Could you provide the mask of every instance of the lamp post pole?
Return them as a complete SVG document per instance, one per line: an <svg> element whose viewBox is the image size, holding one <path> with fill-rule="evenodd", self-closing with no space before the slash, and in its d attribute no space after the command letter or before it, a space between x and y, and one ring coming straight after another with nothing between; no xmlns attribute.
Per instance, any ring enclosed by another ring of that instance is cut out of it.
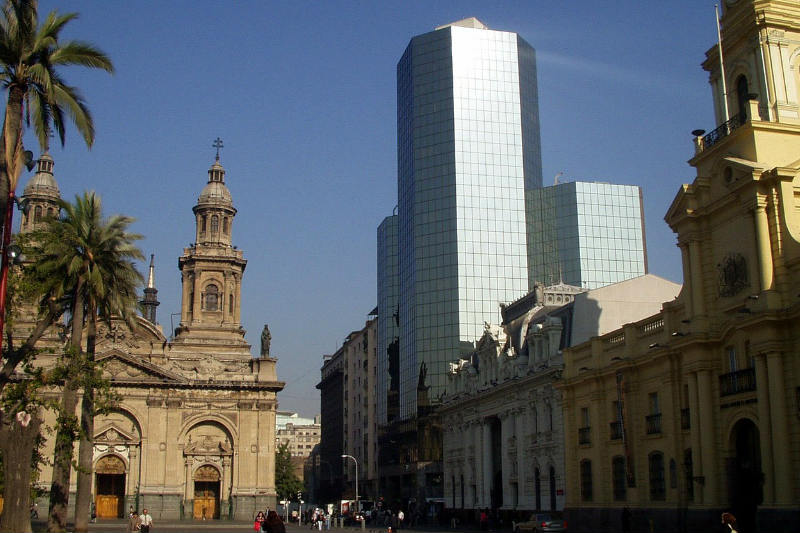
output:
<svg viewBox="0 0 800 533"><path fill-rule="evenodd" d="M359 506L358 485L358 462L354 456L345 454L342 454L341 457L344 458L349 458L353 460L355 464L355 490L356 514L359 510Z"/></svg>

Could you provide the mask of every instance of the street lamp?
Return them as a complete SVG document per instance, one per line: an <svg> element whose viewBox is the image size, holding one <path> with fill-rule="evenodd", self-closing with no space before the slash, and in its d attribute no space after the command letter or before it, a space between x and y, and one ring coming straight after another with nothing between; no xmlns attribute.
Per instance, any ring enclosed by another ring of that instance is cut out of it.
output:
<svg viewBox="0 0 800 533"><path fill-rule="evenodd" d="M344 458L349 458L353 460L355 464L355 490L356 514L359 510L358 497L358 462L354 456L345 454L342 454L341 457Z"/></svg>

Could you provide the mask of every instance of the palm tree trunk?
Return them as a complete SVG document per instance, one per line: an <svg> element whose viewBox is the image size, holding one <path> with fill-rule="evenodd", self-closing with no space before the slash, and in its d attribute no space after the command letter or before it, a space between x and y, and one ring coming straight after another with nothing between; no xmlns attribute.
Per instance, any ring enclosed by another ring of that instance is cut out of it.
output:
<svg viewBox="0 0 800 533"><path fill-rule="evenodd" d="M4 481L4 510L0 518L0 533L31 533L30 510L30 501L33 460L33 453L42 420L35 412L27 427L22 426L14 417L8 417L0 411L0 441L3 455Z"/></svg>
<svg viewBox="0 0 800 533"><path fill-rule="evenodd" d="M84 386L81 407L81 433L79 445L78 460L79 469L77 477L77 487L75 509L75 533L84 533L88 531L89 516L91 507L91 489L93 473L93 447L95 396L95 386L94 379L95 367L94 362L97 318L93 300L90 296L87 308L89 315L87 331L87 367L84 373Z"/></svg>
<svg viewBox="0 0 800 533"><path fill-rule="evenodd" d="M0 204L0 220L4 220L7 209L13 208L13 204L9 206L6 201L9 197L9 193L14 192L20 169L18 168L22 149L22 136L23 100L25 91L19 85L13 85L9 88L9 92L3 126L2 137L0 141L0 199L4 199Z"/></svg>
<svg viewBox="0 0 800 533"><path fill-rule="evenodd" d="M48 518L48 532L53 533L60 533L66 531L72 456L76 431L76 416L78 379L71 370L66 379L62 396L61 412L58 417L58 427L56 436ZM84 306L83 289L84 283L81 278L76 285L72 306L73 312L70 345L75 354L79 354L81 349L83 328Z"/></svg>

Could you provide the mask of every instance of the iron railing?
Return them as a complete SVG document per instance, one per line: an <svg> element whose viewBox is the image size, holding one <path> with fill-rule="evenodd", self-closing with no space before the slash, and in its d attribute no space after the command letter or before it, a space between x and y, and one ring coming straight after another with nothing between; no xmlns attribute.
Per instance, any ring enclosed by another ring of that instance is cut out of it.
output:
<svg viewBox="0 0 800 533"><path fill-rule="evenodd" d="M623 431L622 432L623 427L621 421L610 422L610 440L617 440L622 439Z"/></svg>
<svg viewBox="0 0 800 533"><path fill-rule="evenodd" d="M646 431L648 435L655 434L660 434L662 425L661 426L662 417L661 412L657 414L646 415Z"/></svg>
<svg viewBox="0 0 800 533"><path fill-rule="evenodd" d="M714 130L707 134L702 139L702 146L704 150L709 148L732 133L736 129L746 123L746 114L740 113L722 124Z"/></svg>
<svg viewBox="0 0 800 533"><path fill-rule="evenodd" d="M749 368L725 374L720 376L720 396L726 396L756 390L755 368Z"/></svg>

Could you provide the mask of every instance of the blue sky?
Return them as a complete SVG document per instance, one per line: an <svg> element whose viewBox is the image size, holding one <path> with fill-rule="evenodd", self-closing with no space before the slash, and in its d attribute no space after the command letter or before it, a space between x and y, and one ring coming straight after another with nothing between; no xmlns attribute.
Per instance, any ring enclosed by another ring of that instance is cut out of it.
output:
<svg viewBox="0 0 800 533"><path fill-rule="evenodd" d="M310 416L319 412L318 379L323 354L335 352L349 332L360 329L376 303L376 227L396 204L396 107L395 66L411 37L460 18L476 16L493 29L516 31L537 50L544 182L586 179L643 186L650 272L681 282L680 255L663 217L680 184L692 181L694 171L685 162L692 156L691 129L715 127L706 73L700 67L706 50L715 43L714 3L708 0L642 1L426 1L214 2L201 0L118 2L41 0L40 11L77 11L81 17L67 26L64 36L91 41L108 53L118 70L114 75L71 69L64 74L68 82L81 88L93 112L97 131L95 146L88 151L74 130L68 131L66 148L54 147L55 173L65 199L89 188L103 195L107 213L123 213L137 218L134 230L147 236L140 244L146 255L155 254L159 322L169 334L171 314L180 311L180 278L176 259L194 238L193 208L214 158L213 140L219 135L224 142L221 158L238 213L233 228L234 243L244 251L248 264L244 279L242 318L255 352L263 323L270 323L279 376L288 386L279 396L280 408Z"/></svg>

